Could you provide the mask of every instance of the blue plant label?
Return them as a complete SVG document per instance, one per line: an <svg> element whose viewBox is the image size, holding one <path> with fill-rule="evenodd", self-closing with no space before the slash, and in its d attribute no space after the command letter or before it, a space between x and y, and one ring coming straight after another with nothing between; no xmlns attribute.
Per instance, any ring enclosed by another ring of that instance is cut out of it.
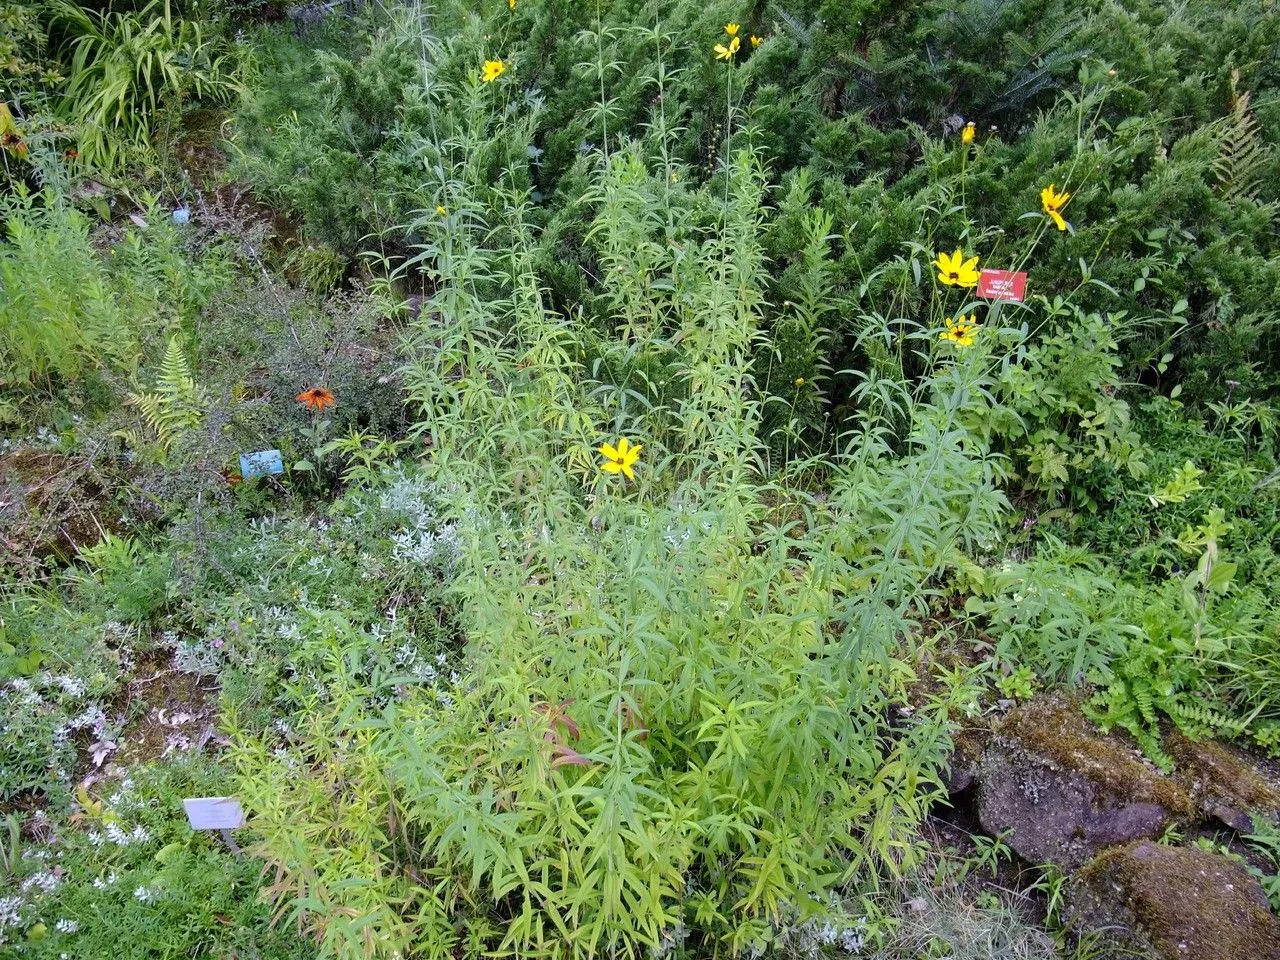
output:
<svg viewBox="0 0 1280 960"><path fill-rule="evenodd" d="M277 475L285 473L281 452L277 449L267 450L240 455L241 476L244 480L248 480L269 475Z"/></svg>

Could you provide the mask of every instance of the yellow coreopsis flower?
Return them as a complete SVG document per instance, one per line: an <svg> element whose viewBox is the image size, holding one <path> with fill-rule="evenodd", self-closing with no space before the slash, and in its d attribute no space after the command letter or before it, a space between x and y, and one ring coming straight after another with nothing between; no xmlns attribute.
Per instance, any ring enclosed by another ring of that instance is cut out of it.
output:
<svg viewBox="0 0 1280 960"><path fill-rule="evenodd" d="M724 28L726 34L732 38L737 38L740 29L740 25L736 23L727 23Z"/></svg>
<svg viewBox="0 0 1280 960"><path fill-rule="evenodd" d="M728 46L721 44L716 44L714 50L716 59L728 61L732 59L740 49L740 39L734 36Z"/></svg>
<svg viewBox="0 0 1280 960"><path fill-rule="evenodd" d="M639 445L633 445L630 440L624 437L619 440L616 447L606 442L598 448L601 455L605 458L605 462L601 464L601 470L607 473L614 474L621 473L631 480L635 479L633 468L638 460L643 447Z"/></svg>
<svg viewBox="0 0 1280 960"><path fill-rule="evenodd" d="M965 261L962 248L956 248L953 254L939 253L934 263L938 271L938 279L942 284L966 287L973 287L977 285L979 277L978 265L979 257L975 256Z"/></svg>
<svg viewBox="0 0 1280 960"><path fill-rule="evenodd" d="M1060 212L1070 198L1071 194L1065 191L1058 193L1054 183L1041 190L1042 207L1045 214L1049 216L1060 231L1065 231L1067 225Z"/></svg>
<svg viewBox="0 0 1280 960"><path fill-rule="evenodd" d="M496 60L486 60L483 66L482 81L487 83L492 82L500 77L506 70L505 62L500 59Z"/></svg>
<svg viewBox="0 0 1280 960"><path fill-rule="evenodd" d="M442 205L438 205L436 208L436 213L440 216L447 216L447 209Z"/></svg>
<svg viewBox="0 0 1280 960"><path fill-rule="evenodd" d="M754 34L750 36L750 43L753 48L760 46L763 41L762 37Z"/></svg>
<svg viewBox="0 0 1280 960"><path fill-rule="evenodd" d="M956 319L948 318L944 321L946 328L939 336L940 340L953 342L959 347L966 347L972 345L975 341L978 328L974 315L970 314L966 317L962 315Z"/></svg>
<svg viewBox="0 0 1280 960"><path fill-rule="evenodd" d="M976 127L972 121L965 124L961 134L962 144L967 145L973 144L976 134Z"/></svg>
<svg viewBox="0 0 1280 960"><path fill-rule="evenodd" d="M513 10L516 8L517 0L508 0L509 9Z"/></svg>

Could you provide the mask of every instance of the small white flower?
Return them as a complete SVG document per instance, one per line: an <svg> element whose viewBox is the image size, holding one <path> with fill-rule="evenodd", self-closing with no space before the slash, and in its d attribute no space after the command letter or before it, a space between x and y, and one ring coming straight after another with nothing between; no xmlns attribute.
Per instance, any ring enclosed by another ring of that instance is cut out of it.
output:
<svg viewBox="0 0 1280 960"><path fill-rule="evenodd" d="M55 874L47 871L40 871L27 878L23 883L21 889L25 893L38 889L45 893L50 893L59 886L60 880Z"/></svg>
<svg viewBox="0 0 1280 960"><path fill-rule="evenodd" d="M58 920L55 925L55 929L60 933L67 934L73 934L77 932L79 927L78 923L74 920L62 918Z"/></svg>
<svg viewBox="0 0 1280 960"><path fill-rule="evenodd" d="M142 903L149 903L153 901L154 897L153 893L145 886L140 886L132 893L135 899Z"/></svg>
<svg viewBox="0 0 1280 960"><path fill-rule="evenodd" d="M18 896L0 897L0 933L8 926L17 927L20 923L20 911L24 903L23 897Z"/></svg>

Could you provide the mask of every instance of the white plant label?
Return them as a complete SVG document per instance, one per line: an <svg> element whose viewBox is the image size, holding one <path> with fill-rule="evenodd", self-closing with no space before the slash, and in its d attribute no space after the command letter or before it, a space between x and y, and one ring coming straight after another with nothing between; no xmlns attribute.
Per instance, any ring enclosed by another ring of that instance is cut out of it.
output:
<svg viewBox="0 0 1280 960"><path fill-rule="evenodd" d="M244 825L244 815L242 806L239 800L233 797L209 797L205 798L187 798L182 801L191 827L197 830L226 830L239 828Z"/></svg>

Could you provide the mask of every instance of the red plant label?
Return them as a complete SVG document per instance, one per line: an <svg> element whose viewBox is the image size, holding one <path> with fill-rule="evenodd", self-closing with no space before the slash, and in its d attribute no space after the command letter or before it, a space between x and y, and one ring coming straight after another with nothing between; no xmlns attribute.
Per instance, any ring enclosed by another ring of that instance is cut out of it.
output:
<svg viewBox="0 0 1280 960"><path fill-rule="evenodd" d="M980 275L977 290L978 296L988 299L1023 302L1026 290L1027 274L1023 272L987 269L982 269Z"/></svg>

